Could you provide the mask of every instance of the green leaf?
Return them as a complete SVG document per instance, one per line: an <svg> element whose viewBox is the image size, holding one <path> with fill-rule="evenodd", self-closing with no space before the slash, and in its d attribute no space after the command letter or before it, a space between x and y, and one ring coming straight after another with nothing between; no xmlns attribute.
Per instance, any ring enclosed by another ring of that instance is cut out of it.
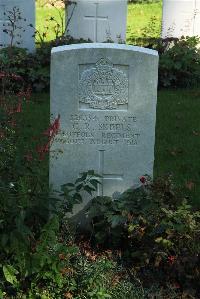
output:
<svg viewBox="0 0 200 299"><path fill-rule="evenodd" d="M108 218L112 218L109 220L111 220L111 224L112 228L113 228L121 224L123 224L124 220L125 222L125 217L118 215L110 215L112 216Z"/></svg>
<svg viewBox="0 0 200 299"><path fill-rule="evenodd" d="M95 190L97 189L98 184L100 184L100 182L96 179L92 179L89 181L92 186L94 186Z"/></svg>
<svg viewBox="0 0 200 299"><path fill-rule="evenodd" d="M81 203L82 201L82 197L79 193L75 193L73 196L74 199L76 199L77 203Z"/></svg>
<svg viewBox="0 0 200 299"><path fill-rule="evenodd" d="M88 170L88 175L93 176L94 174L94 170Z"/></svg>
<svg viewBox="0 0 200 299"><path fill-rule="evenodd" d="M92 191L96 191L95 190L87 185L84 187L84 189L85 191L91 195L92 195Z"/></svg>
<svg viewBox="0 0 200 299"><path fill-rule="evenodd" d="M76 191L79 192L83 186L83 183L80 184L76 186Z"/></svg>
<svg viewBox="0 0 200 299"><path fill-rule="evenodd" d="M82 182L83 182L83 180L81 176L80 178L76 179L75 184Z"/></svg>
<svg viewBox="0 0 200 299"><path fill-rule="evenodd" d="M4 265L3 267L3 271L6 281L12 284L13 285L17 283L16 273L17 274L19 273L13 266L9 265Z"/></svg>
<svg viewBox="0 0 200 299"><path fill-rule="evenodd" d="M88 172L87 174L87 172L83 172L81 178L80 178L83 182L87 177Z"/></svg>

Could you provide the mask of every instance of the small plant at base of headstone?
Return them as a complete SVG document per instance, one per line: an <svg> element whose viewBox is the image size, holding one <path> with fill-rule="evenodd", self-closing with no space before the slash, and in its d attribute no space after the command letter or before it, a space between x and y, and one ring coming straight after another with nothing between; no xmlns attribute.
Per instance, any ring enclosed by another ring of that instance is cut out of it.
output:
<svg viewBox="0 0 200 299"><path fill-rule="evenodd" d="M95 170L88 170L87 172L83 172L79 178L74 182L76 183L68 183L61 186L61 191L60 196L64 199L62 207L64 213L68 212L72 212L74 205L82 203L83 199L81 193L84 191L90 195L91 196L93 192L97 191L98 184L102 184L101 183L99 179L102 177L98 174L93 171Z"/></svg>

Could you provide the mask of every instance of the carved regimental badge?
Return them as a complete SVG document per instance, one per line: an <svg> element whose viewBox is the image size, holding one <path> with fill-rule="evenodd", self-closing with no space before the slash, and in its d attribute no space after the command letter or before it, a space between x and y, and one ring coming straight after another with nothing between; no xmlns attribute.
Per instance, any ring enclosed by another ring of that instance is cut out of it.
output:
<svg viewBox="0 0 200 299"><path fill-rule="evenodd" d="M82 72L81 77L79 81L79 102L82 103L88 104L90 108L95 109L117 109L119 104L120 105L128 104L128 77L126 73L113 66L113 65L108 59L102 58L96 63L94 67L87 69Z"/></svg>

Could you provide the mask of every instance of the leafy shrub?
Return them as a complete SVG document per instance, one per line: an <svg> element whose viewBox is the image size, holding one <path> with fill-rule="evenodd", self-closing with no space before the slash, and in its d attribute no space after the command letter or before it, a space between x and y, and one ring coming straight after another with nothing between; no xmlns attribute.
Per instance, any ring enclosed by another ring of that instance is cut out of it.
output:
<svg viewBox="0 0 200 299"><path fill-rule="evenodd" d="M0 69L5 72L5 71L9 74L13 73L23 78L24 83L26 86L30 86L35 90L46 90L49 86L50 75L49 74L49 61L43 59L44 57L37 53L35 54L28 54L25 49L13 47L12 48L8 47L0 50ZM13 91L19 87L19 83L15 82L14 86L12 87Z"/></svg>
<svg viewBox="0 0 200 299"><path fill-rule="evenodd" d="M172 182L168 179L161 179L153 184L146 181L143 186L135 190L129 190L123 194L121 198L113 201L110 197L97 197L93 199L89 212L89 216L91 217L94 237L94 242L114 248L120 248L124 257L128 258L129 261L140 274L147 275L149 270L151 274L156 275L156 279L161 281L167 277L171 280L177 280L186 285L192 282L197 285L199 278L199 274L198 267L200 247L198 242L200 235L199 225L200 223L200 213L197 211L193 211L191 206L187 203L186 199L182 200L174 189Z"/></svg>
<svg viewBox="0 0 200 299"><path fill-rule="evenodd" d="M160 56L159 63L159 87L191 87L198 86L200 82L200 50L198 47L199 39L195 37L188 37L179 39L173 38L162 39L144 37L128 41L134 44L157 50ZM8 48L0 50L0 68L2 72L6 72L11 75L14 73L22 78L25 86L30 86L35 91L48 90L50 85L50 53L52 47L66 44L86 42L82 40L74 40L69 37L64 38L60 38L49 43L45 43L39 48L37 50L35 54L27 54L24 49L14 48ZM17 89L21 83L19 79L18 83L16 80L11 84L13 90ZM154 27L153 31L158 30ZM0 77L0 84L2 84L1 79Z"/></svg>
<svg viewBox="0 0 200 299"><path fill-rule="evenodd" d="M197 45L200 43L200 39L196 37L187 37L185 38L183 37L179 40L174 40L174 42L168 46L160 56L159 73L159 84L166 87L171 86L180 87L184 87L199 86L200 82L200 50Z"/></svg>

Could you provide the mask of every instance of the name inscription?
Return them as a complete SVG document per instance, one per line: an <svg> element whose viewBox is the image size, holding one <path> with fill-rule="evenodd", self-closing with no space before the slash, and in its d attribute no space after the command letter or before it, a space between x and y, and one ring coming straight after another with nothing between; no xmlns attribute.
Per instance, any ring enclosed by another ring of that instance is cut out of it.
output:
<svg viewBox="0 0 200 299"><path fill-rule="evenodd" d="M130 146L135 146L139 143L140 134L137 127L137 118L133 115L124 116L116 115L106 115L86 114L78 113L80 114L70 114L70 125L68 130L62 130L60 137L57 137L56 140L62 143L71 144L79 144L102 145L115 145L124 144Z"/></svg>

